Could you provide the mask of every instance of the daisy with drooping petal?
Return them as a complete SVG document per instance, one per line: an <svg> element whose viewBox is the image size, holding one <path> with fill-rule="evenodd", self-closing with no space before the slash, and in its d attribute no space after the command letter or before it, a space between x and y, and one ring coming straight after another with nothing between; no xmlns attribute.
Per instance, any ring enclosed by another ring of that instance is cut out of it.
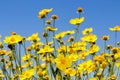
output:
<svg viewBox="0 0 120 80"><path fill-rule="evenodd" d="M109 28L109 30L114 31L120 31L120 26L116 25L118 26L114 26L113 28Z"/></svg>
<svg viewBox="0 0 120 80"><path fill-rule="evenodd" d="M84 17L80 18L75 18L70 20L70 24L76 25L80 25L84 20Z"/></svg>
<svg viewBox="0 0 120 80"><path fill-rule="evenodd" d="M38 32L31 35L31 36L26 39L30 41L36 41L34 42L40 41L40 38L38 36Z"/></svg>
<svg viewBox="0 0 120 80"><path fill-rule="evenodd" d="M39 12L38 18L45 18L47 14L53 10L53 8L49 8L51 9L44 9L40 11Z"/></svg>

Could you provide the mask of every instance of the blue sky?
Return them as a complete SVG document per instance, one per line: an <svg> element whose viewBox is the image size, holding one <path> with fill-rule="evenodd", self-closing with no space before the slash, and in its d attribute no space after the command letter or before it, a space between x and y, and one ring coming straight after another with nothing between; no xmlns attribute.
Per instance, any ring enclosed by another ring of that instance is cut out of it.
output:
<svg viewBox="0 0 120 80"><path fill-rule="evenodd" d="M108 30L109 27L113 27L116 25L120 25L120 0L1 0L0 3L0 34L4 36L2 37L9 35L10 33L10 32L14 31L24 36L28 36L32 34L32 33L39 32L40 35L42 35L43 30L42 26L42 22L41 20L37 18L39 10L46 8L53 8L53 10L50 14L50 15L55 14L59 16L59 21L58 19L55 26L59 28L59 31L71 30L74 26L69 24L69 20L72 18L78 17L77 16L76 11L78 7L82 7L84 10L83 14L81 14L85 17L85 21L81 26L81 30L82 30L88 27L93 27L94 30L93 33L97 34L99 38L103 35L110 35L112 40L114 38L113 35L115 33L110 33L112 32ZM97 43L100 44L100 42ZM119 34L120 36L120 33Z"/></svg>

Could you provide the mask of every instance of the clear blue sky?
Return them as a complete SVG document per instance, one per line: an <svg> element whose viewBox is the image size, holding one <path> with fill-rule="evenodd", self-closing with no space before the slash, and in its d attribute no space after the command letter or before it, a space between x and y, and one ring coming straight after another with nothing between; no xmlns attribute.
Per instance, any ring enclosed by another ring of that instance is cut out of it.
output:
<svg viewBox="0 0 120 80"><path fill-rule="evenodd" d="M73 29L74 26L69 24L69 20L72 18L74 18L77 16L76 11L76 10L78 7L82 7L84 10L83 16L85 17L85 21L81 26L81 30L82 30L88 27L93 27L94 31L94 33L98 35L99 39L102 35L106 34L107 36L108 34L111 35L112 39L114 38L112 33L107 29L110 27L112 27L116 25L120 25L120 0L1 0L0 3L0 34L4 36L2 37L9 35L10 33L10 32L14 31L24 36L28 36L32 34L33 33L38 32L41 34L43 30L42 28L42 24L41 20L37 18L39 10L43 9L44 8L53 8L53 11L49 14L56 14L59 16L59 20L57 20L56 25L59 29L59 31L71 29ZM100 44L99 41L98 44Z"/></svg>

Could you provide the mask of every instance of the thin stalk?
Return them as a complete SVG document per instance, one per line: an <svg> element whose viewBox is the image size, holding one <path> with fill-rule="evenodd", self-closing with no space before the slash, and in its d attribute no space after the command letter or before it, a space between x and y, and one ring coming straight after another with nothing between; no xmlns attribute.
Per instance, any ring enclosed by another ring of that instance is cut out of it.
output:
<svg viewBox="0 0 120 80"><path fill-rule="evenodd" d="M117 31L115 31L115 46L116 48L117 40Z"/></svg>
<svg viewBox="0 0 120 80"><path fill-rule="evenodd" d="M55 27L55 20L53 20L53 27Z"/></svg>
<svg viewBox="0 0 120 80"><path fill-rule="evenodd" d="M88 72L86 75L87 79L85 80L89 80Z"/></svg>
<svg viewBox="0 0 120 80"><path fill-rule="evenodd" d="M10 61L12 65L10 69L11 77L14 73L12 69L13 69L13 64L11 59Z"/></svg>
<svg viewBox="0 0 120 80"><path fill-rule="evenodd" d="M20 70L22 74L21 62L21 45L19 43L19 60Z"/></svg>
<svg viewBox="0 0 120 80"><path fill-rule="evenodd" d="M46 45L48 45L48 37L45 37L46 41Z"/></svg>
<svg viewBox="0 0 120 80"><path fill-rule="evenodd" d="M44 17L43 21L44 33L46 31L45 28L45 21L46 19Z"/></svg>
<svg viewBox="0 0 120 80"><path fill-rule="evenodd" d="M54 69L50 61L49 66L50 64L50 68L51 72L50 70L51 74L50 77L51 75L51 80L53 76L53 79L55 79L56 75L54 71Z"/></svg>
<svg viewBox="0 0 120 80"><path fill-rule="evenodd" d="M3 61L3 71L5 72L5 76L6 80L10 79L10 77L6 68L5 61ZM4 58L3 55L2 58Z"/></svg>
<svg viewBox="0 0 120 80"><path fill-rule="evenodd" d="M76 31L75 38L75 43L77 40L79 32L78 27L74 30Z"/></svg>
<svg viewBox="0 0 120 80"><path fill-rule="evenodd" d="M104 42L104 54L106 51L106 39Z"/></svg>
<svg viewBox="0 0 120 80"><path fill-rule="evenodd" d="M54 52L55 54L53 55L57 56L56 49L54 36L55 36L55 31L53 31L53 38L54 48ZM53 20L53 27L55 27L55 20Z"/></svg>
<svg viewBox="0 0 120 80"><path fill-rule="evenodd" d="M17 63L16 54L15 50L11 51L13 52L13 56L15 60L14 59L15 63L16 67L17 67Z"/></svg>
<svg viewBox="0 0 120 80"><path fill-rule="evenodd" d="M113 61L111 66L110 75L110 76L114 74L114 61Z"/></svg>
<svg viewBox="0 0 120 80"><path fill-rule="evenodd" d="M120 69L118 67L117 70L118 68L117 72L117 76L116 76L118 79L119 75L119 71Z"/></svg>
<svg viewBox="0 0 120 80"><path fill-rule="evenodd" d="M22 45L24 49L26 55L26 49L25 40Z"/></svg>
<svg viewBox="0 0 120 80"><path fill-rule="evenodd" d="M78 14L78 18L80 18L81 14L79 12Z"/></svg>
<svg viewBox="0 0 120 80"><path fill-rule="evenodd" d="M79 37L79 26L81 25L77 25L76 32L75 40L76 42ZM81 14L79 12L78 14L78 18L80 18Z"/></svg>

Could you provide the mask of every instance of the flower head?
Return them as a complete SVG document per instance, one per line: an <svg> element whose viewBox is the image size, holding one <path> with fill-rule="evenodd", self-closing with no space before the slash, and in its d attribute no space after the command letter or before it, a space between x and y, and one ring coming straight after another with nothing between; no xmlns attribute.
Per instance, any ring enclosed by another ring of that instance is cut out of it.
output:
<svg viewBox="0 0 120 80"><path fill-rule="evenodd" d="M87 52L83 51L79 54L79 58L81 59L85 59L89 54L89 52L85 51Z"/></svg>
<svg viewBox="0 0 120 80"><path fill-rule="evenodd" d="M94 61L96 61L100 63L104 61L105 61L104 55L97 55L99 56L94 56Z"/></svg>
<svg viewBox="0 0 120 80"><path fill-rule="evenodd" d="M57 34L55 34L54 38L56 39L60 39L64 37L66 33L65 32L61 32Z"/></svg>
<svg viewBox="0 0 120 80"><path fill-rule="evenodd" d="M79 64L78 70L83 71L85 71L89 69L93 64L92 60L89 60L85 61L83 63Z"/></svg>
<svg viewBox="0 0 120 80"><path fill-rule="evenodd" d="M101 37L101 40L105 40L103 41L109 40L109 36L104 35L104 36Z"/></svg>
<svg viewBox="0 0 120 80"><path fill-rule="evenodd" d="M72 61L77 61L78 59L78 55L73 53L71 54L69 55L71 56L69 56Z"/></svg>
<svg viewBox="0 0 120 80"><path fill-rule="evenodd" d="M6 51L7 50L0 50L0 56L3 55L5 55Z"/></svg>
<svg viewBox="0 0 120 80"><path fill-rule="evenodd" d="M44 9L40 11L39 12L38 18L45 18L47 14L53 10L52 8L48 9Z"/></svg>
<svg viewBox="0 0 120 80"><path fill-rule="evenodd" d="M2 70L0 70L0 79L4 78L5 76L5 74L4 76Z"/></svg>
<svg viewBox="0 0 120 80"><path fill-rule="evenodd" d="M69 74L70 76L74 76L76 74L76 70L71 68L69 68L65 70L65 74Z"/></svg>
<svg viewBox="0 0 120 80"><path fill-rule="evenodd" d="M97 38L98 37L94 34L88 34L90 35L86 35L81 38L82 41L91 42L96 42Z"/></svg>
<svg viewBox="0 0 120 80"><path fill-rule="evenodd" d="M44 53L42 54L48 53L54 51L54 48L52 48L48 45L46 45L37 52L39 53Z"/></svg>
<svg viewBox="0 0 120 80"><path fill-rule="evenodd" d="M58 29L54 27L50 26L49 26L45 28L45 30L52 31L57 31Z"/></svg>
<svg viewBox="0 0 120 80"><path fill-rule="evenodd" d="M6 36L4 40L5 43L10 44L15 44L21 41L22 41L23 37L17 34L16 35Z"/></svg>
<svg viewBox="0 0 120 80"><path fill-rule="evenodd" d="M120 26L116 25L118 26L114 26L113 28L109 28L109 30L114 31L120 31Z"/></svg>
<svg viewBox="0 0 120 80"><path fill-rule="evenodd" d="M29 38L28 36L27 40L34 41L35 42L40 40L39 36L38 38L38 33L36 33L32 34Z"/></svg>
<svg viewBox="0 0 120 80"><path fill-rule="evenodd" d="M22 61L26 61L30 59L31 58L31 54L29 53L28 53L22 57Z"/></svg>
<svg viewBox="0 0 120 80"><path fill-rule="evenodd" d="M58 18L58 16L54 14L54 15L51 16L51 17L53 20L57 20Z"/></svg>
<svg viewBox="0 0 120 80"><path fill-rule="evenodd" d="M67 35L70 35L75 33L74 30L70 30L72 31L69 30L67 31L65 31L66 36Z"/></svg>
<svg viewBox="0 0 120 80"><path fill-rule="evenodd" d="M28 69L22 72L20 80L28 79L34 75L35 71L34 69Z"/></svg>
<svg viewBox="0 0 120 80"><path fill-rule="evenodd" d="M91 28L87 28L81 32L83 33L81 34L85 35L90 33L94 30Z"/></svg>
<svg viewBox="0 0 120 80"><path fill-rule="evenodd" d="M110 78L112 80L116 80L116 76L115 75L111 75Z"/></svg>
<svg viewBox="0 0 120 80"><path fill-rule="evenodd" d="M72 62L70 58L68 57L70 56L64 56L63 54L59 54L57 58L55 60L56 65L59 69L63 71L67 68L71 66Z"/></svg>
<svg viewBox="0 0 120 80"><path fill-rule="evenodd" d="M76 25L80 25L84 20L84 17L80 18L75 18L70 20L70 24Z"/></svg>
<svg viewBox="0 0 120 80"><path fill-rule="evenodd" d="M83 10L80 6L77 10L78 13L82 13L83 11Z"/></svg>
<svg viewBox="0 0 120 80"><path fill-rule="evenodd" d="M101 48L97 45L94 45L90 47L88 52L92 54L93 53L95 53L99 51L100 49Z"/></svg>

